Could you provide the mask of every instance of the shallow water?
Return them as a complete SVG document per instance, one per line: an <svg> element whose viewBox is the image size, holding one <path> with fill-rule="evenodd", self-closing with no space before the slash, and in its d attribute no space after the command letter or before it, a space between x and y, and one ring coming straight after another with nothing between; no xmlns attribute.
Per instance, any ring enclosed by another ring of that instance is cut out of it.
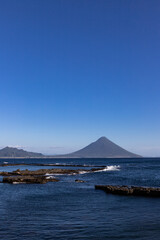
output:
<svg viewBox="0 0 160 240"><path fill-rule="evenodd" d="M4 184L0 183L0 240L26 240L31 239L33 240L64 239L68 240L73 239L122 239L130 240L134 239L147 240L160 238L160 198L153 198L118 196L106 193L100 190L94 190L94 184L106 184L148 186L153 186L160 187L160 159L75 159L44 159L34 160L36 159L11 160L1 159L0 163L6 162L19 163L23 162L28 163L58 163L103 165L110 167L102 172L90 173L78 175L63 175L57 176L60 182L51 182L43 185L33 184L18 184L14 185ZM18 168L23 169L38 169L43 167L33 166L9 166L7 167L0 167L0 171L12 171ZM74 179L79 179L87 181L86 183L76 183Z"/></svg>

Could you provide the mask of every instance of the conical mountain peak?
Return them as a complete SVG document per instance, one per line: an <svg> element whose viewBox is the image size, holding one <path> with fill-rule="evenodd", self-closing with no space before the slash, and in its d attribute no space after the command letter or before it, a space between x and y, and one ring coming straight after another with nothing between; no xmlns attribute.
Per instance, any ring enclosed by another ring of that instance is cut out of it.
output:
<svg viewBox="0 0 160 240"><path fill-rule="evenodd" d="M96 141L104 141L109 140L104 136L103 136L97 139L99 140Z"/></svg>
<svg viewBox="0 0 160 240"><path fill-rule="evenodd" d="M97 141L93 142L87 146L80 150L67 155L67 157L71 157L90 158L132 158L141 157L124 149L119 146L108 139L104 136L101 136Z"/></svg>
<svg viewBox="0 0 160 240"><path fill-rule="evenodd" d="M104 136L103 136L99 138L96 142L107 142L109 140Z"/></svg>

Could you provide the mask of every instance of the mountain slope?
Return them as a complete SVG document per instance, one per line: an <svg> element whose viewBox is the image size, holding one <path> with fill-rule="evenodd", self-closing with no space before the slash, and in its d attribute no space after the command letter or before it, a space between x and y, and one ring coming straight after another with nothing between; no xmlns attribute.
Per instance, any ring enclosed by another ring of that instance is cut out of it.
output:
<svg viewBox="0 0 160 240"><path fill-rule="evenodd" d="M105 137L101 137L96 141L92 143L80 150L64 156L70 157L89 158L117 158L124 158L122 157L129 158L133 158L142 157L126 150L115 144Z"/></svg>
<svg viewBox="0 0 160 240"><path fill-rule="evenodd" d="M40 153L36 153L24 151L23 149L19 149L10 147L6 147L0 150L0 157L42 157L44 156Z"/></svg>

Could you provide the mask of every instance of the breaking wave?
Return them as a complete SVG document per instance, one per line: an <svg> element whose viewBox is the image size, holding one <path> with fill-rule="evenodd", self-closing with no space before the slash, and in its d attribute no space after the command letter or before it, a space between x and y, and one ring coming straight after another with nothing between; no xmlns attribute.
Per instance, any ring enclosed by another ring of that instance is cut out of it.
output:
<svg viewBox="0 0 160 240"><path fill-rule="evenodd" d="M112 171L120 171L120 165L112 165L108 166L104 167L106 168L100 169L98 171L98 169L94 171L95 170L84 170L74 173L68 173L67 175L71 175L84 174L91 173L100 172L104 172L109 171L107 172ZM65 175L64 173L50 173L52 174L47 173L45 174L46 178L46 179L53 178L54 178L55 175Z"/></svg>
<svg viewBox="0 0 160 240"><path fill-rule="evenodd" d="M109 166L105 166L107 167L102 170L98 170L98 172L101 171L99 172L104 171L119 171L120 169L120 165L113 165Z"/></svg>
<svg viewBox="0 0 160 240"><path fill-rule="evenodd" d="M120 165L113 165L109 166L106 166L104 169L95 171L95 172L99 172L112 171L119 171L120 169Z"/></svg>
<svg viewBox="0 0 160 240"><path fill-rule="evenodd" d="M56 178L52 175L53 176L47 176L46 179L52 179Z"/></svg>
<svg viewBox="0 0 160 240"><path fill-rule="evenodd" d="M86 171L80 171L79 174L83 174L90 173L92 172Z"/></svg>
<svg viewBox="0 0 160 240"><path fill-rule="evenodd" d="M105 168L91 172L92 171L80 171L79 174L83 174L90 173L99 172L114 171L120 171L120 165L112 165L110 166L106 166Z"/></svg>
<svg viewBox="0 0 160 240"><path fill-rule="evenodd" d="M55 175L63 175L65 174L57 173L53 173L51 174L47 173L46 174L45 173L46 179L53 178L54 178Z"/></svg>

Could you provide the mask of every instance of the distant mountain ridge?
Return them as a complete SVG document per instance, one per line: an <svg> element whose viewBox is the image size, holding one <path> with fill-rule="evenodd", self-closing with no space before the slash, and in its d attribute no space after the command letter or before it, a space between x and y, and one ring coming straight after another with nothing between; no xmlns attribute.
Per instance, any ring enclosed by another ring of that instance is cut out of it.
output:
<svg viewBox="0 0 160 240"><path fill-rule="evenodd" d="M72 153L64 155L64 158L66 155L66 157L85 158L135 158L142 157L138 155L128 151L122 148L105 137L101 137L96 141L90 144L82 149Z"/></svg>
<svg viewBox="0 0 160 240"><path fill-rule="evenodd" d="M30 157L43 157L44 155L40 153L35 153L26 151L22 149L19 149L11 147L6 147L0 150L0 157L9 157L7 158L14 157L25 157L23 158L27 157L25 158Z"/></svg>
<svg viewBox="0 0 160 240"><path fill-rule="evenodd" d="M3 158L3 157L14 158L18 157L23 158L28 158L32 157L43 158L49 157L58 158L137 158L142 157L138 155L128 151L122 148L105 137L101 137L96 141L81 149L75 152L68 154L58 155L54 155L46 156L40 153L29 152L22 149L19 149L10 147L6 147L0 150L0 157Z"/></svg>

